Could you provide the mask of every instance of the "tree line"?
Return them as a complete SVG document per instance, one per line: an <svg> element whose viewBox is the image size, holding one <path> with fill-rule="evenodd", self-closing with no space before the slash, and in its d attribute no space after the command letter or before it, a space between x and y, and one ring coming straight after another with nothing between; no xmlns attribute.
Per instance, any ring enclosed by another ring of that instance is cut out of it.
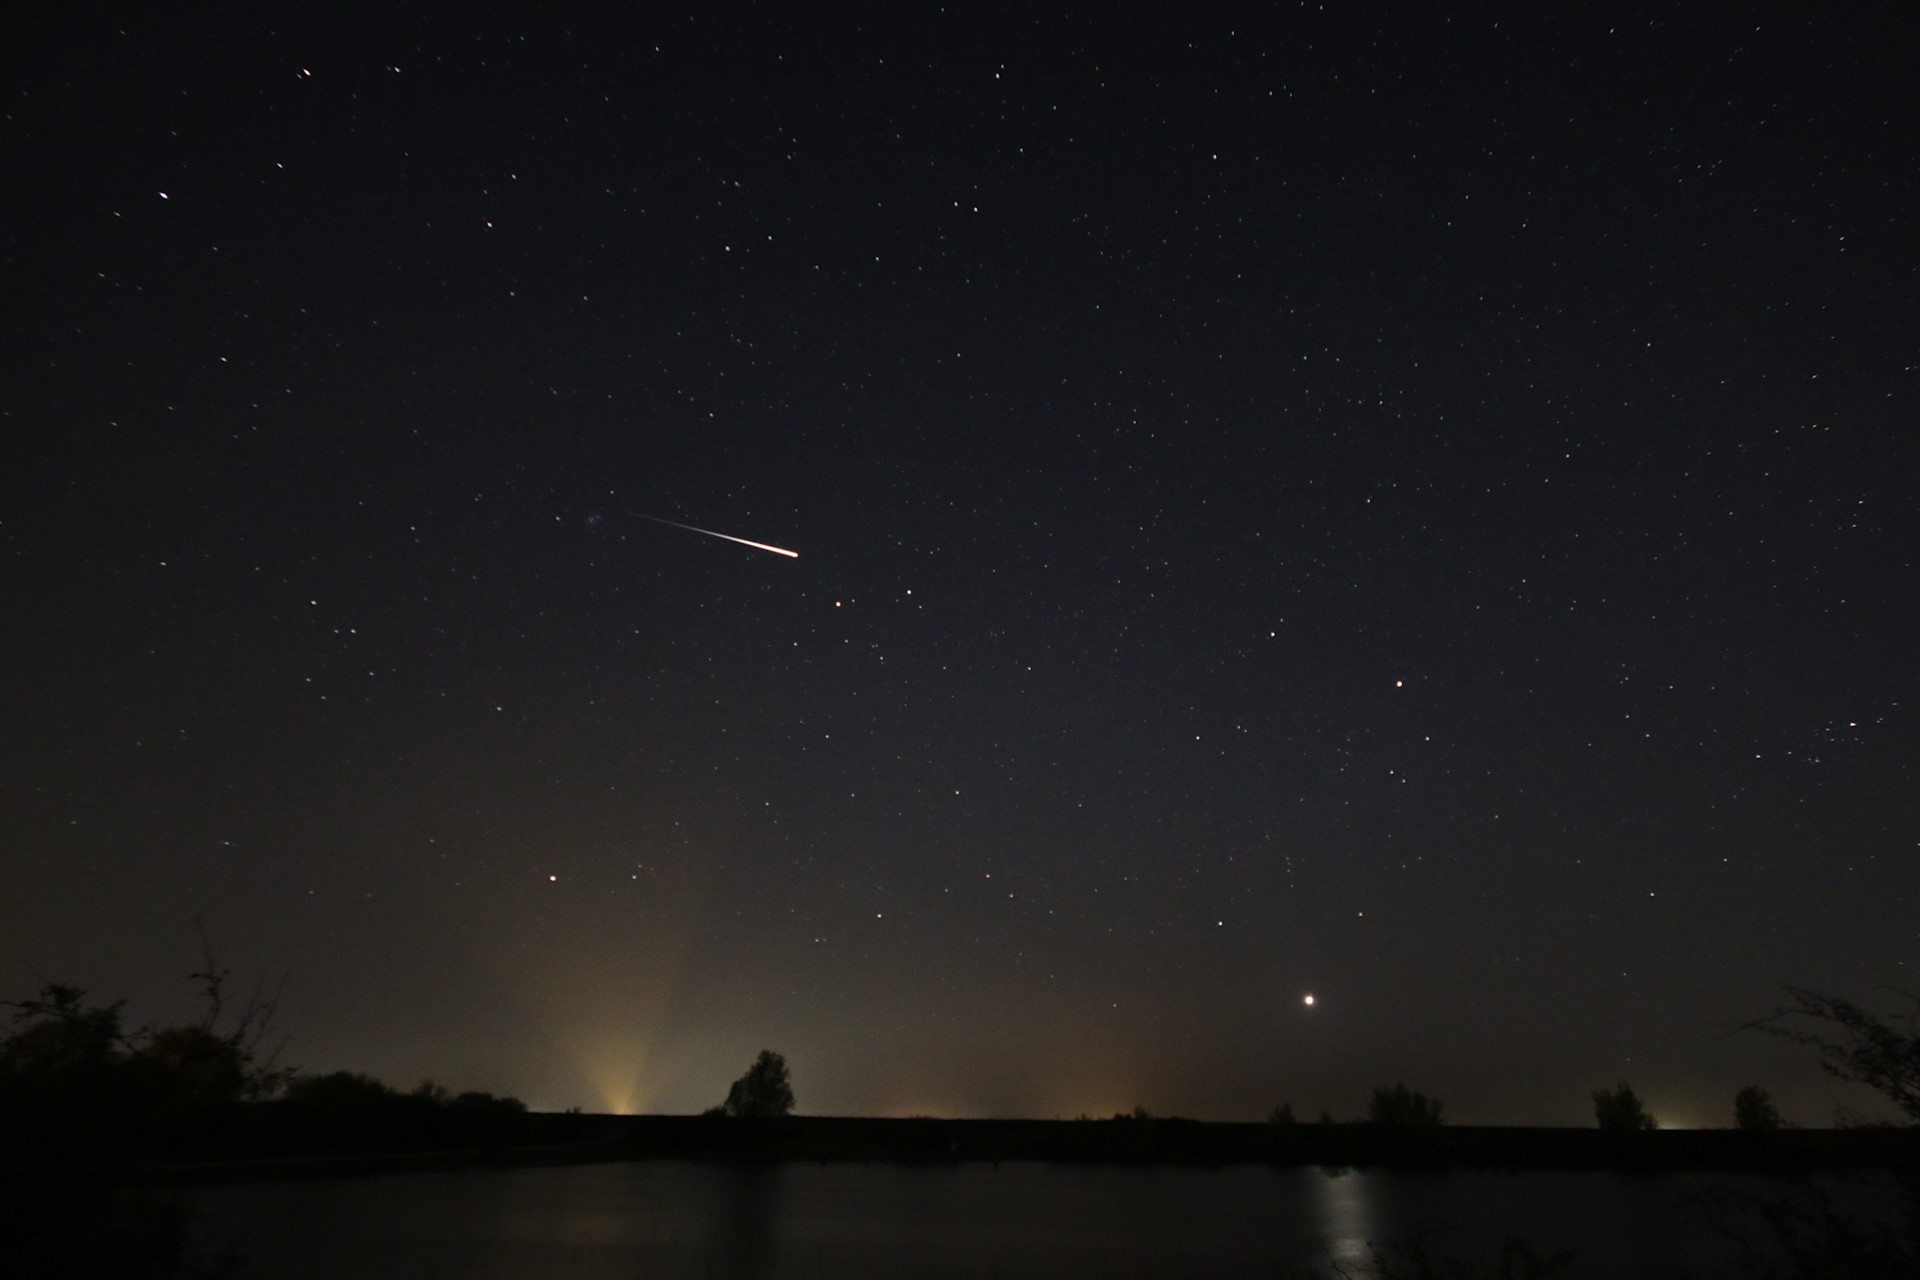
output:
<svg viewBox="0 0 1920 1280"><path fill-rule="evenodd" d="M1745 1028L1771 1035L1812 1050L1823 1072L1832 1078L1869 1087L1895 1106L1911 1124L1920 1125L1920 996L1901 992L1910 1005L1905 1012L1881 1017L1848 998L1789 986L1789 1001L1769 1014L1744 1024ZM1365 1119L1370 1124L1400 1127L1438 1126L1444 1123L1442 1102L1398 1082L1373 1090ZM1658 1121L1628 1082L1592 1091L1592 1110L1597 1128L1618 1132L1657 1130ZM1732 1100L1733 1128L1766 1133L1788 1127L1769 1092L1751 1083L1738 1090ZM1297 1122L1291 1104L1281 1102L1268 1115L1269 1122L1288 1126ZM1321 1123L1333 1123L1332 1117L1323 1111Z"/></svg>
<svg viewBox="0 0 1920 1280"><path fill-rule="evenodd" d="M277 1048L269 1047L274 1005L257 994L238 1002L231 995L229 973L210 960L194 977L201 986L202 1014L194 1021L156 1028L127 1026L124 1001L94 1004L78 986L50 981L31 997L9 1003L14 1019L0 1042L0 1140L5 1150L68 1162L158 1157L184 1158L258 1150L343 1149L478 1143L499 1137L526 1108L518 1099L474 1091L454 1093L428 1079L408 1093L357 1072L301 1073L279 1065Z"/></svg>
<svg viewBox="0 0 1920 1280"><path fill-rule="evenodd" d="M198 1258L184 1218L161 1201L125 1190L134 1163L251 1155L502 1146L527 1140L529 1116L520 1100L478 1092L454 1093L430 1081L404 1092L366 1075L344 1071L311 1075L282 1066L272 1036L274 1003L257 992L243 1000L233 996L229 974L209 956L197 974L202 1012L191 1021L160 1027L129 1027L124 1000L100 1005L77 986L50 981L26 999L0 1004L13 1012L0 1038L0 1258L42 1276L112 1274L195 1277L223 1274L215 1261ZM1810 1049L1828 1076L1875 1090L1913 1124L1920 1124L1920 999L1909 995L1906 1013L1883 1017L1843 997L1790 987L1788 1003L1747 1026ZM783 1055L764 1049L708 1116L757 1124L790 1115L796 1107L791 1072ZM1446 1113L1439 1099L1397 1082L1373 1090L1365 1118L1373 1125L1403 1128L1442 1126ZM1594 1122L1603 1130L1651 1131L1658 1123L1630 1084L1619 1082L1592 1092ZM1750 1084L1735 1094L1731 1118L1738 1129L1767 1132L1785 1124L1768 1092ZM1824 1214L1847 1226L1824 1202L1759 1210ZM1267 1118L1277 1125L1295 1124L1292 1106L1282 1103ZM1142 1108L1125 1120L1154 1120ZM1904 1244L1889 1256L1912 1257Z"/></svg>

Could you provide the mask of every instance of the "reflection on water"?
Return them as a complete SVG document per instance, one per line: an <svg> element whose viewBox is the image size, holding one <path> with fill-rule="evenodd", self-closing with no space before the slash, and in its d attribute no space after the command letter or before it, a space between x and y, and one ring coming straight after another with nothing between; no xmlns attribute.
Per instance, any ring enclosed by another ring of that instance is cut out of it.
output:
<svg viewBox="0 0 1920 1280"><path fill-rule="evenodd" d="M1323 1248L1332 1259L1347 1262L1360 1260L1367 1256L1369 1243L1383 1238L1375 1229L1368 1209L1371 1184L1367 1178L1348 1174L1344 1171L1318 1171L1320 1175L1307 1182L1314 1199Z"/></svg>
<svg viewBox="0 0 1920 1280"><path fill-rule="evenodd" d="M719 1183L722 1203L714 1219L714 1231L708 1252L720 1262L720 1273L727 1276L758 1277L776 1274L775 1231L778 1223L784 1167L779 1165L753 1165L737 1169Z"/></svg>
<svg viewBox="0 0 1920 1280"><path fill-rule="evenodd" d="M1508 1235L1541 1250L1579 1249L1575 1276L1707 1274L1723 1270L1732 1253L1680 1202L1706 1184L1768 1185L1753 1179L1566 1173L1403 1173L1238 1167L1215 1169L1017 1164L926 1167L799 1164L748 1166L659 1161L208 1188L190 1193L212 1242L235 1245L261 1280L429 1277L440 1280L798 1280L912 1275L918 1280L1035 1277L1275 1277L1364 1261L1371 1242L1423 1240L1434 1253L1486 1262Z"/></svg>

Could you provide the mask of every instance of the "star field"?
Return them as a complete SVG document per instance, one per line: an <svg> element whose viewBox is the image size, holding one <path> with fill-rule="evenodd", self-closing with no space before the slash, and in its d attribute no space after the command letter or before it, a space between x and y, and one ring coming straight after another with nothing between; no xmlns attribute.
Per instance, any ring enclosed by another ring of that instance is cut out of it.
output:
<svg viewBox="0 0 1920 1280"><path fill-rule="evenodd" d="M1904 81L1915 31L1895 15L1485 16L1305 5L1236 20L857 7L820 24L753 9L561 19L496 10L445 20L43 16L6 56L4 248L0 629L0 972L15 991L47 972L161 1015L186 999L200 919L240 970L289 977L282 1009L293 1062L520 1093L536 1106L697 1111L763 1046L787 1054L803 1112L1260 1116L1277 1101L1352 1115L1374 1085L1405 1078L1465 1122L1582 1123L1591 1088L1625 1077L1672 1123L1726 1123L1734 1089L1758 1080L1802 1123L1827 1123L1838 1095L1787 1048L1733 1031L1793 984L1861 995L1911 980L1920 829L1915 786L1916 158ZM653 517L799 552L794 561L658 523Z"/></svg>

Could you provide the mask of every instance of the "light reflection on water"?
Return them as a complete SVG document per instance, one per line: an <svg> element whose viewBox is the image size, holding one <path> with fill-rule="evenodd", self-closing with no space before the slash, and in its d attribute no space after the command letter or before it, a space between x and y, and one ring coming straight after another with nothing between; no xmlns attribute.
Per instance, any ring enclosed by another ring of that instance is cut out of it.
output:
<svg viewBox="0 0 1920 1280"><path fill-rule="evenodd" d="M188 1196L204 1212L203 1236L236 1246L260 1280L429 1277L439 1280L803 1280L911 1275L917 1280L1034 1277L1273 1277L1326 1271L1330 1263L1362 1264L1373 1242L1423 1240L1434 1253L1489 1261L1505 1236L1520 1236L1542 1252L1571 1247L1583 1255L1572 1276L1697 1274L1729 1256L1677 1203L1686 1193L1713 1182L1762 1186L1757 1180L1591 1173L1404 1173L1239 1167L1217 1169L1023 1164L935 1166L804 1164L749 1166L657 1161L551 1168L426 1174L199 1189Z"/></svg>
<svg viewBox="0 0 1920 1280"><path fill-rule="evenodd" d="M1318 1176L1309 1180L1308 1187L1313 1195L1323 1248L1332 1259L1347 1262L1365 1259L1370 1243L1382 1239L1373 1222L1369 1192L1372 1188L1368 1177L1316 1170Z"/></svg>

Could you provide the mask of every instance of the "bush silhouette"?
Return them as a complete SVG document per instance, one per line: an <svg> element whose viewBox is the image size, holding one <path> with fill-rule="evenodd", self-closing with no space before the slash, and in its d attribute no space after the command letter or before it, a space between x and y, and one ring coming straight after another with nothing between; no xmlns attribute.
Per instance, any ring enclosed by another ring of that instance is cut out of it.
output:
<svg viewBox="0 0 1920 1280"><path fill-rule="evenodd" d="M1373 1124L1399 1126L1437 1126L1443 1124L1442 1105L1439 1100L1409 1089L1405 1084L1396 1082L1393 1086L1376 1088L1369 1103L1368 1119Z"/></svg>
<svg viewBox="0 0 1920 1280"><path fill-rule="evenodd" d="M1778 1130L1784 1126L1781 1116L1767 1091L1754 1084L1741 1089L1734 1098L1735 1127L1744 1131L1768 1132Z"/></svg>
<svg viewBox="0 0 1920 1280"><path fill-rule="evenodd" d="M206 1009L196 1022L156 1029L127 1029L123 1002L93 1004L79 986L47 982L33 997L0 1003L12 1016L0 1019L0 1276L214 1276L220 1259L207 1258L194 1241L186 1211L133 1185L138 1161L314 1151L502 1145L522 1132L524 1105L478 1092L455 1095L429 1082L409 1095L368 1077L345 1073L295 1078L258 1051L271 1019L272 1003L257 998L235 1001L226 993L227 972L209 960L199 979Z"/></svg>
<svg viewBox="0 0 1920 1280"><path fill-rule="evenodd" d="M0 1273L25 1276L200 1276L184 1211L126 1185L125 1170L132 1159L180 1146L193 1132L194 1093L171 1057L149 1054L123 1023L124 1002L93 1006L78 986L47 982L35 996L11 1002L12 1023L0 1031L0 1242Z"/></svg>
<svg viewBox="0 0 1920 1280"><path fill-rule="evenodd" d="M178 1128L179 1088L163 1063L142 1056L123 1024L123 1002L91 1006L80 987L48 982L35 997L7 1003L14 1009L11 1029L0 1037L0 1153L38 1158L118 1160L165 1143L162 1134Z"/></svg>
<svg viewBox="0 0 1920 1280"><path fill-rule="evenodd" d="M371 1076L347 1071L337 1071L322 1075L303 1075L295 1078L286 1088L283 1101L291 1105L333 1111L352 1111L377 1106L399 1096L396 1090Z"/></svg>
<svg viewBox="0 0 1920 1280"><path fill-rule="evenodd" d="M86 1074L113 1066L128 1045L123 1025L124 1000L105 1006L87 1006L83 988L48 982L35 997L10 1003L15 1010L13 1031L0 1044L0 1070L17 1079L45 1079Z"/></svg>
<svg viewBox="0 0 1920 1280"><path fill-rule="evenodd" d="M1655 1118L1649 1114L1633 1089L1622 1080L1613 1090L1603 1089L1594 1091L1592 1095L1597 1126L1602 1130L1617 1131L1651 1131L1658 1127Z"/></svg>
<svg viewBox="0 0 1920 1280"><path fill-rule="evenodd" d="M783 1056L770 1050L763 1050L746 1073L732 1084L723 1108L728 1116L748 1118L764 1118L786 1116L793 1110L795 1099L791 1088L788 1068Z"/></svg>
<svg viewBox="0 0 1920 1280"><path fill-rule="evenodd" d="M511 1139L527 1109L519 1099L478 1092L455 1094L429 1080L406 1094L368 1075L344 1071L297 1077L288 1085L282 1098L273 1104L284 1135L300 1147L339 1151L496 1144Z"/></svg>
<svg viewBox="0 0 1920 1280"><path fill-rule="evenodd" d="M203 1026L191 1025L166 1028L152 1034L135 1056L153 1065L173 1082L175 1091L182 1101L191 1105L212 1106L238 1101L247 1094L249 1062L241 1047Z"/></svg>

